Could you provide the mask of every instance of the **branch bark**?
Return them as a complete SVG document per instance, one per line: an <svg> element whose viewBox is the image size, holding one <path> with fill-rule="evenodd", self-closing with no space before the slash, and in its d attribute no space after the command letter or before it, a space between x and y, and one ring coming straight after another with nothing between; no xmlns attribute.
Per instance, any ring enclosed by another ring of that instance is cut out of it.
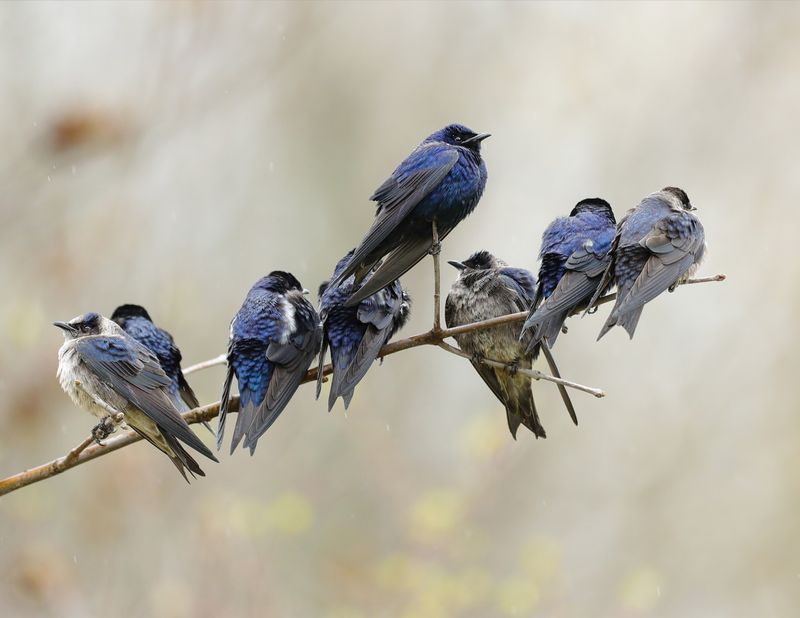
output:
<svg viewBox="0 0 800 618"><path fill-rule="evenodd" d="M103 445L98 444L89 436L65 455L57 459L0 480L0 497L21 488L52 477L90 461L118 450L142 439L134 431L127 431L105 441ZM520 312L501 317L447 329L435 329L384 345L379 354L380 358L408 349L425 345L433 345L456 355L471 358L457 347L447 344L444 340L457 334L483 330L503 324L525 321L528 312ZM551 376L535 370L518 369L535 379L550 381L600 397L605 395L602 390ZM219 401L185 412L183 416L187 423L192 424L209 421L219 414ZM186 368L184 375L225 363L225 354ZM710 277L688 280L683 284L692 284L726 280L725 274ZM317 381L318 367L309 369L302 383ZM484 358L485 363L492 366L509 369L507 364ZM610 294L599 299L597 306L615 300L616 294ZM238 411L239 396L232 396L230 401L231 411ZM322 367L323 377L332 373L332 365L327 364ZM586 307L578 307L570 315L575 315L583 311Z"/></svg>

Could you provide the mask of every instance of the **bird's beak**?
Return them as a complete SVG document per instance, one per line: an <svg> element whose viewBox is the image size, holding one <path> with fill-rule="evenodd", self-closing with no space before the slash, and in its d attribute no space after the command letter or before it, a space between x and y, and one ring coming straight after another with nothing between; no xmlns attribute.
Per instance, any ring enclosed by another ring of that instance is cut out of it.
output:
<svg viewBox="0 0 800 618"><path fill-rule="evenodd" d="M692 205L691 205L689 210L691 211L695 211L698 209Z"/></svg>
<svg viewBox="0 0 800 618"><path fill-rule="evenodd" d="M309 295L310 293L310 291L309 290L304 288L303 291L303 295Z"/></svg>
<svg viewBox="0 0 800 618"><path fill-rule="evenodd" d="M53 325L69 333L74 335L78 332L76 328L69 324L65 322L59 321L55 321Z"/></svg>
<svg viewBox="0 0 800 618"><path fill-rule="evenodd" d="M488 133L483 133L474 136L462 142L462 145L473 143L479 143L492 135Z"/></svg>
<svg viewBox="0 0 800 618"><path fill-rule="evenodd" d="M449 264L455 268L460 271L462 271L467 268L463 263L453 260L448 261L448 265Z"/></svg>

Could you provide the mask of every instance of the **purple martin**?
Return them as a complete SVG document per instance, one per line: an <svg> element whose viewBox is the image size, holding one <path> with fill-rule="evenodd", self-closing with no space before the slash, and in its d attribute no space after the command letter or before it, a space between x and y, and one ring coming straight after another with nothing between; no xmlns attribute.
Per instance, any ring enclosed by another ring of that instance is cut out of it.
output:
<svg viewBox="0 0 800 618"><path fill-rule="evenodd" d="M441 241L466 217L474 210L483 192L487 177L486 167L480 152L482 142L489 134L479 134L462 125L451 124L429 136L402 162L392 174L373 194L370 199L378 204L374 222L349 262L332 283L337 287L351 275L355 276L354 285L358 286L380 261L385 258L369 279L346 302L346 306L354 306L400 277L431 252L438 252L439 247L433 247L432 224L436 223L438 237Z"/></svg>
<svg viewBox="0 0 800 618"><path fill-rule="evenodd" d="M675 187L667 187L661 191L648 195L619 222L616 235L611 248L611 260L589 306L593 306L603 291L613 282L617 288L617 297L613 310L598 336L598 340L616 325L622 326L632 339L644 305L666 290L670 289L693 274L703 257L706 248L703 225L691 211L696 210L683 190Z"/></svg>
<svg viewBox="0 0 800 618"><path fill-rule="evenodd" d="M124 416L122 422L167 455L187 482L186 468L194 475L206 476L198 464L180 444L179 440L212 460L217 461L213 454L193 432L175 407L170 391L171 381L164 371L155 355L146 347L125 333L120 326L96 313L86 313L67 322L54 322L64 332L65 342L59 351L59 365L57 375L61 386L77 406L85 409L102 420L91 432L98 442L116 429L117 423L113 418L120 413Z"/></svg>
<svg viewBox="0 0 800 618"><path fill-rule="evenodd" d="M345 302L354 290L354 278L352 275L337 286L330 285L326 280L319 288L320 302L320 315L323 331L323 342L321 346L318 367L323 367L326 350L330 345L333 374L327 409L332 409L338 397L342 397L346 410L349 406L355 387L366 374L376 358L380 350L407 321L410 313L410 299L398 280L359 302L357 306L345 306ZM334 279L345 269L355 250L352 250L337 263L333 275ZM320 370L317 385L317 399L321 393L322 375Z"/></svg>
<svg viewBox="0 0 800 618"><path fill-rule="evenodd" d="M610 204L601 198L589 198L581 201L574 207L569 216L555 219L544 231L539 255L541 262L536 293L531 311L522 329L522 333L531 332L529 351L539 352L533 349L543 341L552 348L567 318L573 310L591 299L610 260L609 250L616 232L616 222Z"/></svg>
<svg viewBox="0 0 800 618"><path fill-rule="evenodd" d="M125 304L116 308L111 317L126 333L138 341L155 354L162 368L171 381L169 389L173 403L180 413L199 407L199 401L185 377L181 368L182 355L170 333L154 324L148 312L142 306L134 304ZM202 424L210 431L214 433L207 421Z"/></svg>
<svg viewBox="0 0 800 618"><path fill-rule="evenodd" d="M259 438L279 416L301 383L321 344L321 329L318 314L305 296L306 292L296 278L288 272L274 271L255 283L231 323L228 353L228 368L220 405L220 417L217 435L217 447L221 448L233 377L237 378L240 397L240 407L231 444L231 454L244 437L243 446L253 454Z"/></svg>
<svg viewBox="0 0 800 618"><path fill-rule="evenodd" d="M532 273L524 269L510 267L487 251L478 251L462 262L452 261L448 262L460 271L458 279L453 283L445 303L445 320L448 328L529 310L536 291L536 279ZM455 337L461 349L473 356L472 365L490 389L505 407L509 429L515 438L519 425L523 424L538 437L545 438L546 432L539 419L532 394L530 377L505 369L497 369L479 362L483 358L513 364L519 368L531 369L533 356L528 352L530 333L520 340L518 327L514 324L505 324L489 329L462 334Z"/></svg>

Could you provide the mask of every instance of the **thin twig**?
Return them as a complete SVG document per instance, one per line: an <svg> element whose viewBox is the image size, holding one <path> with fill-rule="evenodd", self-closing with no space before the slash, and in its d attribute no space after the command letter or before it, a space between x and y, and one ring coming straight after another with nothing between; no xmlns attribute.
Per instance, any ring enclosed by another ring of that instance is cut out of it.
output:
<svg viewBox="0 0 800 618"><path fill-rule="evenodd" d="M132 431L127 431L105 441L103 445L95 444L93 438L87 438L65 455L50 462L0 480L0 496L21 488L57 475L65 471L139 441L139 435ZM380 358L408 349L425 345L434 345L440 347L444 339L459 334L483 330L503 324L526 320L527 312L522 312L448 329L442 329L438 332L430 331L387 344L381 350L379 354ZM193 424L211 420L218 415L219 401L182 413L186 423ZM225 363L225 354L215 358L186 368L186 374L217 365ZM597 395L594 391L598 390L562 379L563 385ZM685 284L700 283L725 280L725 275L717 275L713 277L687 280ZM314 367L309 370L304 378L303 383L316 381L318 368ZM233 395L230 400L231 411L238 411L239 398ZM598 300L597 305L610 302L616 298L613 293ZM332 366L328 364L322 367L324 377L332 373ZM542 374L535 379L557 381L550 376ZM454 347L448 346L458 351L458 355L466 354ZM572 314L580 312L584 308L578 308Z"/></svg>
<svg viewBox="0 0 800 618"><path fill-rule="evenodd" d="M579 384L571 381L545 374L537 370L517 367L512 363L506 363L494 360L482 358L477 358L478 361L485 365L524 375L536 380L543 380L548 381L588 393L598 398L606 397L605 392L600 389ZM476 360L473 356L456 347L444 342L439 342L437 346L450 353L471 360Z"/></svg>
<svg viewBox="0 0 800 618"><path fill-rule="evenodd" d="M190 366L182 370L183 375L187 375L208 368L219 365L224 365L227 360L227 354L222 354L213 358Z"/></svg>
<svg viewBox="0 0 800 618"><path fill-rule="evenodd" d="M441 248L436 221L432 221L432 233L433 241L431 253L432 253L434 269L434 308L433 331L437 333L441 330L441 323L440 319L441 309L440 278L440 254Z"/></svg>

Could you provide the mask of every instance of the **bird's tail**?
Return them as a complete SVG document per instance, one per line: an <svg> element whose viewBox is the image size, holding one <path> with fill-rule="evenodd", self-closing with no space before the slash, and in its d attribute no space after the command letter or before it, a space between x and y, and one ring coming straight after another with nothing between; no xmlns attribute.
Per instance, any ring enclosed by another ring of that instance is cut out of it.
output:
<svg viewBox="0 0 800 618"><path fill-rule="evenodd" d="M639 306L630 310L628 310L621 314L618 309L624 299L619 296L612 311L600 332L597 338L598 341L614 326L618 325L624 328L632 339L642 312L644 306Z"/></svg>
<svg viewBox="0 0 800 618"><path fill-rule="evenodd" d="M226 378L223 386L223 390L221 398L217 434L217 449L220 450L222 445L224 434L226 420L229 409L229 404L230 392L234 375L234 369L232 364L229 359L228 364Z"/></svg>
<svg viewBox="0 0 800 618"><path fill-rule="evenodd" d="M176 438L161 431L158 441L131 423L127 425L144 439L162 452L166 454L184 479L190 483L185 471L187 468L194 479L197 476L205 476L205 474L199 465L183 447Z"/></svg>
<svg viewBox="0 0 800 618"><path fill-rule="evenodd" d="M194 479L197 476L205 476L204 472L199 465L175 438L164 434L164 439L172 450L174 455L167 454L175 466L187 482L190 482L185 473L184 468L188 469Z"/></svg>
<svg viewBox="0 0 800 618"><path fill-rule="evenodd" d="M513 437L516 439L517 430L520 424L524 425L538 438L546 438L546 432L541 422L537 412L529 379L513 379L510 387L514 392L510 393L506 403L506 410L508 425Z"/></svg>

